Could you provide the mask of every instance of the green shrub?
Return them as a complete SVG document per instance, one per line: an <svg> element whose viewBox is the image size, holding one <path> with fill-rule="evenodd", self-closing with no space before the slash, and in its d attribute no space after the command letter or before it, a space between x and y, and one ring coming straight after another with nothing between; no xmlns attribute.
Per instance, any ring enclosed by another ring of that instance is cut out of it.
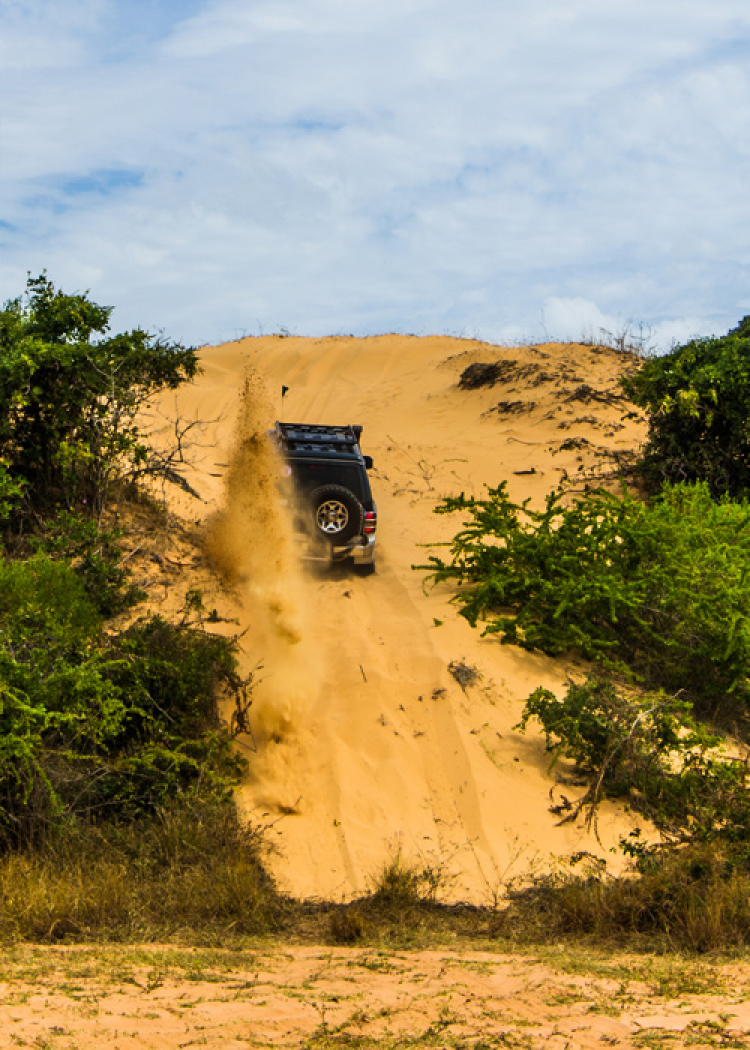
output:
<svg viewBox="0 0 750 1050"><path fill-rule="evenodd" d="M129 936L202 923L251 933L264 927L272 894L258 861L256 841L238 824L231 791L246 768L218 714L219 695L240 696L246 713L249 683L237 676L233 642L187 622L171 623L149 614L123 630L107 620L141 599L122 563L117 532L100 527L107 504L143 476L156 473L178 480L170 464L177 451L156 453L139 429L143 408L156 391L179 386L198 372L196 352L141 331L109 335L110 308L92 303L86 295L65 295L43 276L28 280L26 294L0 308L0 515L6 560L0 561L0 934L50 940L87 935Z"/></svg>
<svg viewBox="0 0 750 1050"><path fill-rule="evenodd" d="M511 502L504 482L481 500L461 496L444 500L437 513L463 512L469 517L450 545L450 561L434 555L419 568L429 570L428 579L456 581L460 586L454 598L470 623L485 622L485 633L498 633L502 640L555 655L577 650L587 658L669 692L683 691L702 715L745 713L750 695L750 588L750 506L745 502L714 501L706 484L669 486L648 505L626 493L589 492L565 507L561 490L550 495L542 512Z"/></svg>
<svg viewBox="0 0 750 1050"><path fill-rule="evenodd" d="M445 873L439 868L416 861L407 861L399 848L390 859L385 862L381 870L373 880L373 890L369 899L371 903L393 907L411 907L434 902L445 879Z"/></svg>
<svg viewBox="0 0 750 1050"><path fill-rule="evenodd" d="M25 652L34 643L42 644L47 639L53 648L68 646L75 649L97 634L102 624L102 618L96 606L87 593L84 583L68 565L42 555L23 561L0 561L0 614L5 632L23 645Z"/></svg>
<svg viewBox="0 0 750 1050"><path fill-rule="evenodd" d="M117 530L102 528L88 516L59 509L43 521L36 530L15 543L16 551L20 556L29 552L46 554L52 559L66 563L82 581L87 594L103 616L113 616L132 606L144 597L144 593L132 584L127 570L121 563L122 553L118 544L122 534Z"/></svg>
<svg viewBox="0 0 750 1050"><path fill-rule="evenodd" d="M22 517L33 518L58 506L99 519L119 479L138 477L149 471L152 451L138 426L138 417L149 398L160 389L175 388L198 372L196 351L152 336L140 329L109 336L110 308L93 303L86 294L65 295L43 275L28 279L25 295L6 302L0 313L0 518L23 510Z"/></svg>
<svg viewBox="0 0 750 1050"><path fill-rule="evenodd" d="M737 855L750 858L750 787L746 763L725 753L721 739L695 720L686 701L662 693L638 695L617 688L611 680L593 678L570 686L562 699L540 687L526 701L519 729L525 729L530 719L539 720L554 762L563 757L573 761L577 771L589 780L590 786L566 819L572 819L584 809L591 818L601 797L626 798L632 807L646 815L662 832L674 838L709 841L722 840L732 845ZM637 856L642 854L637 841L630 839L627 851Z"/></svg>
<svg viewBox="0 0 750 1050"><path fill-rule="evenodd" d="M627 396L649 413L649 434L641 470L651 484L658 487L664 483L701 480L707 483L713 495L745 496L750 492L750 317L745 317L736 328L719 338L696 339L674 349L671 353L645 361L637 372L622 381Z"/></svg>
<svg viewBox="0 0 750 1050"><path fill-rule="evenodd" d="M79 575L64 563L40 554L27 561L0 563L0 767L0 847L42 840L56 824L74 818L98 820L150 811L198 783L207 795L226 795L243 770L244 763L232 750L228 732L220 723L217 710L217 690L239 688L231 641L185 625L169 625L158 617L145 617L119 636L107 637L102 630L102 618Z"/></svg>

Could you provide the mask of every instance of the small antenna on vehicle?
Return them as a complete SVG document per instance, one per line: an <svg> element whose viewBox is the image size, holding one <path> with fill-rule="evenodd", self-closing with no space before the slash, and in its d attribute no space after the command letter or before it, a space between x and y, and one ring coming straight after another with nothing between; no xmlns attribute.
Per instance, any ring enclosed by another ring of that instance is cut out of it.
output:
<svg viewBox="0 0 750 1050"><path fill-rule="evenodd" d="M284 404L283 406L284 399L289 390L289 387L285 385L282 385L281 390L281 409L280 413L281 417L281 421L283 422L284 415L283 410Z"/></svg>

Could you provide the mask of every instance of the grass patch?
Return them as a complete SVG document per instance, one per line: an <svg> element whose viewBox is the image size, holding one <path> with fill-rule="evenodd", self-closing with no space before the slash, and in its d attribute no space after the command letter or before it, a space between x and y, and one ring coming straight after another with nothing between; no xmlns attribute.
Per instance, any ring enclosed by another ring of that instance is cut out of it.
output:
<svg viewBox="0 0 750 1050"><path fill-rule="evenodd" d="M750 875L715 845L693 846L663 852L650 858L649 866L637 876L612 879L599 876L567 875L538 878L533 885L515 894L507 908L497 914L494 930L500 938L516 943L548 942L563 939L645 950L686 951L699 954L731 950L745 951L750 945Z"/></svg>
<svg viewBox="0 0 750 1050"><path fill-rule="evenodd" d="M280 894L263 867L265 848L262 834L241 826L231 802L182 801L134 823L76 830L32 852L11 852L0 860L0 941L9 944L157 943L201 946L205 949L263 943L331 944L387 951L436 948L502 951L606 949L651 953L744 953L750 945L750 877L712 847L688 847L652 860L653 868L633 878L567 874L541 877L497 907L444 904L438 898L443 876L408 864L399 853L384 867L370 893L347 904L303 903ZM211 964L204 952L202 964L195 963L197 973ZM158 966L146 951L143 965Z"/></svg>
<svg viewBox="0 0 750 1050"><path fill-rule="evenodd" d="M50 839L41 850L8 853L0 862L0 936L5 942L22 940L43 943L119 940L126 941L181 940L216 942L230 934L243 936L265 934L281 925L289 906L276 891L261 862L261 836L239 825L233 803L183 800L138 821L75 829Z"/></svg>

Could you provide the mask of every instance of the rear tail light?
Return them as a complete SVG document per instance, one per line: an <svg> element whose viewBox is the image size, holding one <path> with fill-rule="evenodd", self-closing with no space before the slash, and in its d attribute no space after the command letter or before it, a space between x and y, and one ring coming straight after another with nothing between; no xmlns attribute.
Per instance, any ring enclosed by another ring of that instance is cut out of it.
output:
<svg viewBox="0 0 750 1050"><path fill-rule="evenodd" d="M366 511L364 517L364 534L372 534L376 532L377 515L375 511Z"/></svg>

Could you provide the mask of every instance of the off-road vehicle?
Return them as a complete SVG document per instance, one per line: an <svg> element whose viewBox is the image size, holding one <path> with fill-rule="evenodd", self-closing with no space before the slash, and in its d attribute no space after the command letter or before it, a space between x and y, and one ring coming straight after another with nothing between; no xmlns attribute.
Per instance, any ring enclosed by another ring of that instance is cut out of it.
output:
<svg viewBox="0 0 750 1050"><path fill-rule="evenodd" d="M371 491L367 471L373 467L372 457L362 454L359 443L363 429L361 425L332 426L276 422L273 437L284 460L292 482L292 501L297 528L306 541L305 556L330 562L349 559L356 565L374 567L375 540L377 513Z"/></svg>

